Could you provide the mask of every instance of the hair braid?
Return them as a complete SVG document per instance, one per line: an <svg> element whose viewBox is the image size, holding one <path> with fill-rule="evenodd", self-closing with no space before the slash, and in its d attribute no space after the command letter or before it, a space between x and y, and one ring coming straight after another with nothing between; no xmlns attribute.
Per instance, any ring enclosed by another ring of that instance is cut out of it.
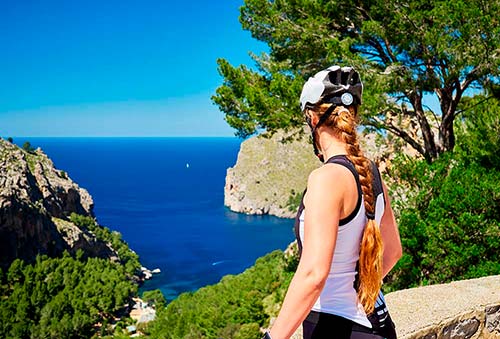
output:
<svg viewBox="0 0 500 339"><path fill-rule="evenodd" d="M354 165L358 174L363 194L365 211L369 215L374 215L375 211L375 199L372 186L373 178L371 163L363 154L359 146L357 135L356 111L354 107L349 107L337 106L333 112L331 117L324 123L333 129L334 135L346 144L347 157ZM372 313L382 282L382 265L383 245L379 227L373 218L368 218L363 234L360 247L359 270L359 280L358 297L367 314ZM320 105L318 112L323 112L331 105Z"/></svg>

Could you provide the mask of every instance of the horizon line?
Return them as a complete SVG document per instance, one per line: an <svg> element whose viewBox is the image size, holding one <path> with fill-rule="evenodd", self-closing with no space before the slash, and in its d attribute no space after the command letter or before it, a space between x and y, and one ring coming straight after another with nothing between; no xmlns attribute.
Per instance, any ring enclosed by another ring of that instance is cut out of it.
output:
<svg viewBox="0 0 500 339"><path fill-rule="evenodd" d="M115 136L94 136L90 135L74 136L42 136L36 135L38 136L1 136L1 138L6 140L9 138L15 139L18 138L24 139L29 138L229 138L244 139L234 135L232 136L224 135L220 136L208 135L205 136L201 135L187 135L157 136L119 136L121 135Z"/></svg>

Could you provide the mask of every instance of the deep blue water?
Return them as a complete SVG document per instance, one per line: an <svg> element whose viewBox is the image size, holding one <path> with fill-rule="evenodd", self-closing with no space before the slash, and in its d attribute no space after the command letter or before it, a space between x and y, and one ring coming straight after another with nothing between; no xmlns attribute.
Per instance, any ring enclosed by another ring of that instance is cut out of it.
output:
<svg viewBox="0 0 500 339"><path fill-rule="evenodd" d="M216 283L225 274L237 274L253 264L257 258L276 249L284 249L293 240L292 221L269 216L249 216L232 212L223 206L224 186L226 169L234 165L239 148L240 140L231 138L16 138L15 142L20 145L28 139L34 147L40 146L53 161L56 167L67 172L70 177L93 196L95 206L94 211L100 224L122 233L124 239L139 255L142 264L149 268L160 268L162 272L144 285L144 289L161 289L167 299L171 300L184 291L191 291L206 285Z"/></svg>

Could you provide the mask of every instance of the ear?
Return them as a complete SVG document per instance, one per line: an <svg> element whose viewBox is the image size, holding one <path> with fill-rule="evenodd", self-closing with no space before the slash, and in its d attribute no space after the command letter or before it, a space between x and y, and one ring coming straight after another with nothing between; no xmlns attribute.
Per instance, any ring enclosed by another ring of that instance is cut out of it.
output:
<svg viewBox="0 0 500 339"><path fill-rule="evenodd" d="M310 117L311 119L311 123L314 128L317 124L319 120L319 118L316 114L312 113L311 113Z"/></svg>

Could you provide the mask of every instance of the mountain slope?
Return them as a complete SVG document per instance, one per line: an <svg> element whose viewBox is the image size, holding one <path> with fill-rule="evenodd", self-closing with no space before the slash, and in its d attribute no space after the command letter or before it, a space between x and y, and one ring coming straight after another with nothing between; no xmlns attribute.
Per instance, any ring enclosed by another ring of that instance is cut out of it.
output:
<svg viewBox="0 0 500 339"><path fill-rule="evenodd" d="M114 250L106 243L97 239L93 233L85 229L80 228L70 222L69 216L73 213L93 218L93 200L89 193L71 180L64 171L56 169L52 161L39 149L30 153L0 138L0 267L8 267L14 259L19 258L32 263L37 254L46 254L50 256L56 256L67 250L71 253L75 253L79 249L83 249L87 256L106 257L116 257Z"/></svg>

